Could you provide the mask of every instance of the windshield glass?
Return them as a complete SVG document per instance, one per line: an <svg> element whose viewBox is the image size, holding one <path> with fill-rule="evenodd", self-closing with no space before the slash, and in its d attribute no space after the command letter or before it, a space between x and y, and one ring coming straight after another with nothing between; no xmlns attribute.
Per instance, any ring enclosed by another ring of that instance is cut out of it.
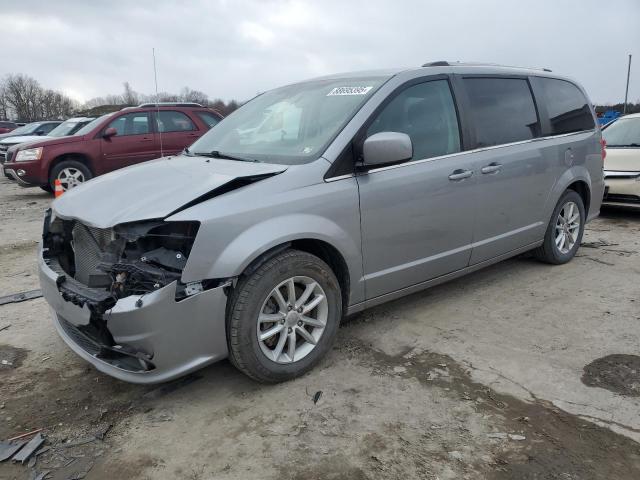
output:
<svg viewBox="0 0 640 480"><path fill-rule="evenodd" d="M631 118L622 118L614 122L604 129L602 133L608 147L640 146L640 117L635 117Z"/></svg>
<svg viewBox="0 0 640 480"><path fill-rule="evenodd" d="M47 136L54 137L61 137L68 136L72 135L77 132L80 127L87 122L73 120L75 121L66 121L59 125L50 132Z"/></svg>
<svg viewBox="0 0 640 480"><path fill-rule="evenodd" d="M279 88L260 95L238 109L215 126L188 149L191 155L218 153L222 156L232 156L269 163L290 164L306 163L317 159L328 145L363 104L388 77L368 77L362 78L319 80Z"/></svg>
<svg viewBox="0 0 640 480"><path fill-rule="evenodd" d="M79 136L80 135L84 135L91 132L92 130L104 120L108 118L113 115L113 113L109 113L99 117L90 122L76 132L75 135Z"/></svg>
<svg viewBox="0 0 640 480"><path fill-rule="evenodd" d="M30 134L35 132L41 124L42 123L30 123L23 126L19 127L15 129L11 132L12 136L15 136L19 134L22 135Z"/></svg>

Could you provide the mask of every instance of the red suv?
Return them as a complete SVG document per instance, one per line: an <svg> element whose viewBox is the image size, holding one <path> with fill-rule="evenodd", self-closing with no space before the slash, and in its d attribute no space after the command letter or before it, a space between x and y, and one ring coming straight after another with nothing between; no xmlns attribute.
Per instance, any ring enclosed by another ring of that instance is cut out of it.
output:
<svg viewBox="0 0 640 480"><path fill-rule="evenodd" d="M221 120L222 116L217 112L194 103L158 103L125 108L117 112L99 117L82 128L73 136L64 137L21 144L9 149L4 166L5 174L23 186L38 186L52 192L55 179L61 180L62 187L66 190L99 175L140 162L178 153L191 144Z"/></svg>

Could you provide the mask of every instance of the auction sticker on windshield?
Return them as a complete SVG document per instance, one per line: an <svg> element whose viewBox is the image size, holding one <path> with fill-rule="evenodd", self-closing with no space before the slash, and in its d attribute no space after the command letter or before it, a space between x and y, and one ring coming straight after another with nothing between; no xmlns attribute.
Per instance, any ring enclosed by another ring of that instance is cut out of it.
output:
<svg viewBox="0 0 640 480"><path fill-rule="evenodd" d="M344 87L335 87L326 95L329 96L357 95L365 95L374 87L370 86L346 86Z"/></svg>

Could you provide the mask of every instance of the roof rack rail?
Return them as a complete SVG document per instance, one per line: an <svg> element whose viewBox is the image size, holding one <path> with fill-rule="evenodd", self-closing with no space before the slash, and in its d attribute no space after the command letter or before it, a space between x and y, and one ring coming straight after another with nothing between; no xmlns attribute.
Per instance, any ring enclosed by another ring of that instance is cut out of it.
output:
<svg viewBox="0 0 640 480"><path fill-rule="evenodd" d="M446 61L435 61L433 62L429 62L422 65L422 67L427 67L446 66L450 66L450 63Z"/></svg>
<svg viewBox="0 0 640 480"><path fill-rule="evenodd" d="M152 102L148 103L144 103L139 105L135 108L156 107L168 106L183 107L203 107L201 104L193 102Z"/></svg>
<svg viewBox="0 0 640 480"><path fill-rule="evenodd" d="M489 66L498 67L519 68L531 70L541 70L547 72L552 72L552 70L547 68L520 67L514 66L495 64L491 63L469 62L461 62L435 61L423 64L422 67L428 67L451 66Z"/></svg>

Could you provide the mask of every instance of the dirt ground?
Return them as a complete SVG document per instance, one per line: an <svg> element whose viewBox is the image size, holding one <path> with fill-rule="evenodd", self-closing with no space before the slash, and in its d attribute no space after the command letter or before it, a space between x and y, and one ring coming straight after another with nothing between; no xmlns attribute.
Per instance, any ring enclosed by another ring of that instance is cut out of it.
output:
<svg viewBox="0 0 640 480"><path fill-rule="evenodd" d="M167 385L142 387L123 383L101 374L72 353L56 335L42 298L0 306L0 371L0 440L43 427L47 449L26 465L0 463L1 479L28 479L48 470L52 479L380 479L639 479L640 471L640 213L606 210L600 218L589 224L578 257L566 266L552 267L521 256L436 288L381 306L343 322L334 351L314 371L297 380L274 386L256 385L224 361ZM0 296L38 288L35 258L42 214L51 199L41 190L23 190L3 179L0 183Z"/></svg>

